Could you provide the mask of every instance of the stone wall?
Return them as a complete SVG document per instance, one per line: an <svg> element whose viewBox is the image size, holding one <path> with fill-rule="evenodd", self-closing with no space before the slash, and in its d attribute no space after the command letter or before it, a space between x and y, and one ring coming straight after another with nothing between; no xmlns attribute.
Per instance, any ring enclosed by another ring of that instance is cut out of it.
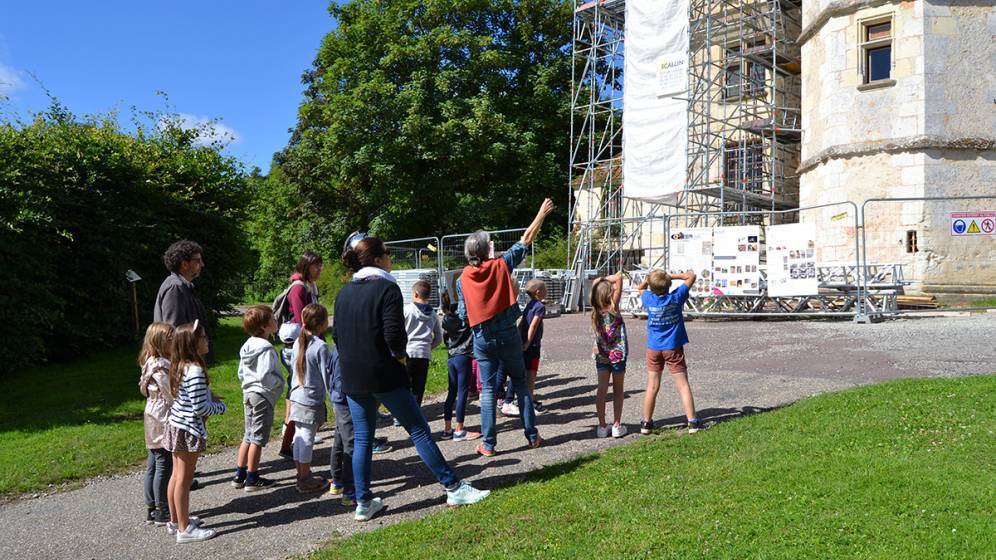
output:
<svg viewBox="0 0 996 560"><path fill-rule="evenodd" d="M996 195L996 3L991 0L889 2L873 0L822 0L805 4L802 56L804 132L800 170L800 207L850 200L859 204L870 198ZM996 199L977 201L874 202L866 206L865 227L869 262L902 264L912 292L996 294L996 237L957 237L950 233L950 212L996 209ZM891 14L893 25L893 83L872 89L861 87L859 35L862 21ZM819 256L822 262L853 261L855 233L853 210L838 207L801 213L801 220L817 222ZM908 253L907 232L914 232L918 251Z"/></svg>

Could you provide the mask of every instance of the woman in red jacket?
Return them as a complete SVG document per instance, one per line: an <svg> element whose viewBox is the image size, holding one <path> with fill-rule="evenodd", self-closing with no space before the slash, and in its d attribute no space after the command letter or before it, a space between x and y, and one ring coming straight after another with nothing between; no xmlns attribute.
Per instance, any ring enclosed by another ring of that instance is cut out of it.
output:
<svg viewBox="0 0 996 560"><path fill-rule="evenodd" d="M293 317L288 325L283 325L278 335L285 344L281 354L282 361L288 372L287 389L287 397L289 397L291 383L290 378L291 374L290 359L291 349L302 324L301 313L308 304L319 304L319 291L317 285L323 266L323 258L313 251L306 251L300 258L291 277L291 287L287 297L287 301ZM285 422L280 453L285 458L293 458L291 446L295 431L293 422L289 420L291 409L291 401L285 400ZM290 324L295 325L291 329Z"/></svg>

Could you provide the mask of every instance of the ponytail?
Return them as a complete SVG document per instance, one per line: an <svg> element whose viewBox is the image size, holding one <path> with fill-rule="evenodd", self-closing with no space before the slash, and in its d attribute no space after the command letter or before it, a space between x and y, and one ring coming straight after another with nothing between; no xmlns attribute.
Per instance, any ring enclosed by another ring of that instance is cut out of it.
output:
<svg viewBox="0 0 996 560"><path fill-rule="evenodd" d="M306 365L306 355L310 342L311 336L319 336L323 335L328 325L328 313L325 307L319 304L309 304L303 309L301 314L302 322L302 327L296 343L298 353L295 362L297 380L300 386L304 386L304 377Z"/></svg>

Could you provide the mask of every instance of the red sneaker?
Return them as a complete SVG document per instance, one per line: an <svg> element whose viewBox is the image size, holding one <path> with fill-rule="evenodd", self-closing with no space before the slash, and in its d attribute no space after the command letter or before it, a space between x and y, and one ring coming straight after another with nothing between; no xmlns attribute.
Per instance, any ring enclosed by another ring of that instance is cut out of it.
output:
<svg viewBox="0 0 996 560"><path fill-rule="evenodd" d="M496 454L494 450L490 450L486 448L482 444L477 446L477 453L485 457L492 457Z"/></svg>

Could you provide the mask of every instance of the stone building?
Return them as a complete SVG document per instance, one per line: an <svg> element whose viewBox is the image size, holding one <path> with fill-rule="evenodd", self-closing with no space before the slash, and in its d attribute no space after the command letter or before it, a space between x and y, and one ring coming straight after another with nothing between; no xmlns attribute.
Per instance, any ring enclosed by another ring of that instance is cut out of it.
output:
<svg viewBox="0 0 996 560"><path fill-rule="evenodd" d="M803 138L800 166L800 207L850 200L860 204L868 198L913 198L996 194L996 3L992 0L809 0L803 4L803 29L801 33ZM868 203L865 216L868 262L901 263L907 280L913 281L912 290L938 294L996 294L996 236L952 236L951 212L996 209L996 198L988 200ZM852 219L841 219L844 207L810 215L818 222L820 258L825 261L853 257L855 232Z"/></svg>

